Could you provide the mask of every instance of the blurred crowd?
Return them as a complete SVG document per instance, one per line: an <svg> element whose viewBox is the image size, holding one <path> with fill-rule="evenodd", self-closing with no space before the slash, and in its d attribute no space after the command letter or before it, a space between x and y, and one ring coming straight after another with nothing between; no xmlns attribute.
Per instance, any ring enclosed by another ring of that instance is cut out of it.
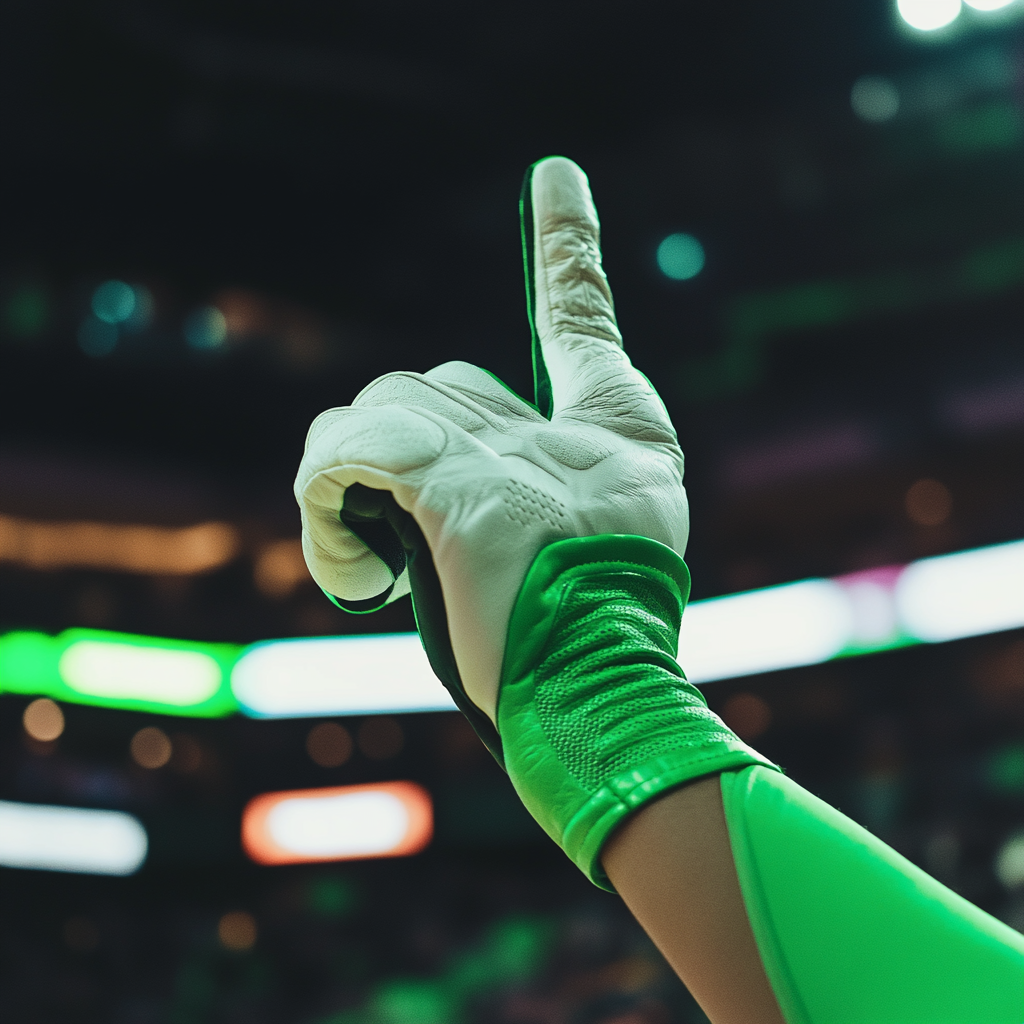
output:
<svg viewBox="0 0 1024 1024"><path fill-rule="evenodd" d="M456 714L401 716L402 751L374 759L355 751L344 765L324 768L302 752L303 722L214 722L197 744L221 765L205 782L205 817L173 813L181 767L126 768L127 758L107 766L109 779L149 778L149 786L109 788L91 802L116 802L138 812L152 832L151 860L134 878L106 878L8 870L0 872L0 1020L37 1024L460 1024L694 1024L707 1019L615 896L593 888L519 809L506 780ZM1024 923L1024 636L1009 633L706 686L710 706L804 786L831 802L959 893L1020 930ZM436 838L426 853L407 859L269 868L248 864L237 847L237 808L249 794L257 758L286 785L412 776L431 789L436 807ZM13 714L4 715L6 789L31 795L32 779L71 754L28 747Z"/></svg>

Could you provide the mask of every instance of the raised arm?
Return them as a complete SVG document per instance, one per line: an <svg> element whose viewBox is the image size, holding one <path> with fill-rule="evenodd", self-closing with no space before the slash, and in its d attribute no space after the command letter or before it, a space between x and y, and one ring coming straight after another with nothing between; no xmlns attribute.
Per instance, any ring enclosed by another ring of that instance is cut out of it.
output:
<svg viewBox="0 0 1024 1024"><path fill-rule="evenodd" d="M690 585L683 555L689 529L681 452L663 402L624 352L601 262L598 221L586 177L572 161L553 157L530 168L523 194L523 235L535 370L536 404L527 403L482 369L452 362L425 373L391 373L369 384L349 407L324 412L311 427L295 490L303 515L303 549L316 582L341 606L364 612L412 591L417 623L432 665L510 778L530 812L594 884L618 891L716 1024L786 1021L790 1024L1021 1024L1024 1019L1024 938L947 890L795 783L723 725L676 662L680 622Z"/></svg>

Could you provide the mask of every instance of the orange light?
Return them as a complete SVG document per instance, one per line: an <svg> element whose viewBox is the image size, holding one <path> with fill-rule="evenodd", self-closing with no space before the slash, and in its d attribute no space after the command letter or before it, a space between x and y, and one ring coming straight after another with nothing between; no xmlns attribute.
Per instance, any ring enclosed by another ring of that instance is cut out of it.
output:
<svg viewBox="0 0 1024 1024"><path fill-rule="evenodd" d="M289 596L299 584L312 580L303 555L300 539L285 539L267 544L259 553L255 561L254 578L256 585L261 592L272 598L284 598Z"/></svg>
<svg viewBox="0 0 1024 1024"><path fill-rule="evenodd" d="M242 822L242 843L246 853L255 862L268 865L408 856L420 852L429 844L433 831L432 801L426 790L415 782L397 781L385 783L278 792L260 795L251 800L245 809Z"/></svg>
<svg viewBox="0 0 1024 1024"><path fill-rule="evenodd" d="M219 522L208 522L185 528L173 528L83 521L61 522L40 522L0 515L0 560L19 563L33 569L50 570L78 567L156 575L192 575L213 570L231 561L239 551L240 539L234 526Z"/></svg>

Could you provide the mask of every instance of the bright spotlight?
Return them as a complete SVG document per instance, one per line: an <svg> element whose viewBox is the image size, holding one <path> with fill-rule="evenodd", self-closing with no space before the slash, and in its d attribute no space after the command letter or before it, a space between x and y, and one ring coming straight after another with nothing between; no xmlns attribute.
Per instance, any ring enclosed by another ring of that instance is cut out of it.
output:
<svg viewBox="0 0 1024 1024"><path fill-rule="evenodd" d="M688 280L700 273L705 263L705 254L701 243L691 235L683 233L675 233L665 238L660 244L657 251L657 260L659 267L666 276L674 280Z"/></svg>
<svg viewBox="0 0 1024 1024"><path fill-rule="evenodd" d="M984 12L999 10L1009 5L1014 0L963 0L969 6L976 10Z"/></svg>
<svg viewBox="0 0 1024 1024"><path fill-rule="evenodd" d="M897 0L897 8L902 19L910 26L920 31L933 31L947 26L957 18L961 9L961 0Z"/></svg>

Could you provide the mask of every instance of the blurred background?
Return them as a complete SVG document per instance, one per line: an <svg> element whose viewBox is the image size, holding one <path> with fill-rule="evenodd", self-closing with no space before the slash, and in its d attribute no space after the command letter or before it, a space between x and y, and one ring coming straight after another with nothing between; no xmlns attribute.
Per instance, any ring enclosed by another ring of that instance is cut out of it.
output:
<svg viewBox="0 0 1024 1024"><path fill-rule="evenodd" d="M811 579L859 597L860 631L805 653L696 672L712 709L791 775L983 909L1024 931L1024 618L998 609L965 631L892 619L900 567L918 563L936 608L986 604L932 558L1024 539L1024 2L939 0L719 5L322 3L11 0L0 7L0 815L0 1019L14 1022L407 1024L695 1024L706 1019L614 897L591 887L521 809L508 781L459 716L438 701L252 710L231 676L245 646L269 640L407 633L415 627L407 599L374 616L347 617L329 604L303 569L292 483L309 421L324 408L347 403L377 374L462 359L484 365L529 397L531 380L517 209L522 172L541 155L565 153L587 170L602 218L605 260L628 350L665 399L687 456L694 602ZM260 794L396 782L434 823L399 856L364 860L358 850L273 857L241 827ZM79 820L123 837L128 852L115 864L79 836ZM1019 606L1024 577L1004 575L1001 593ZM45 819L48 807L117 814Z"/></svg>

